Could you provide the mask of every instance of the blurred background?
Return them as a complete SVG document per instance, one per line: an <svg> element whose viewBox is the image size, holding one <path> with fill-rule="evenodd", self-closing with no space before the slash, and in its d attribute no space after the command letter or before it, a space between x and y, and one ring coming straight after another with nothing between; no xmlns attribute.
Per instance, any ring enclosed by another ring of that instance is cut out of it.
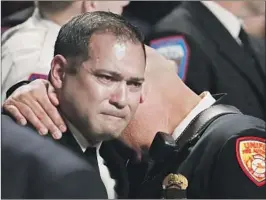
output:
<svg viewBox="0 0 266 200"><path fill-rule="evenodd" d="M132 1L124 10L123 15L132 22L136 24L141 28L145 35L149 34L150 26L154 25L157 21L169 13L175 6L180 4L180 1L153 1L155 2L149 1ZM1 14L2 12L2 32L10 27L14 26L23 22L32 15L34 8L34 1L2 1Z"/></svg>
<svg viewBox="0 0 266 200"><path fill-rule="evenodd" d="M123 15L134 24L138 25L145 35L148 35L150 32L152 24L153 25L172 11L176 6L180 5L182 1L132 1L126 6L124 10ZM34 1L1 1L2 5L1 10L2 19L1 26L2 33L10 27L14 26L23 22L31 16L34 10ZM246 20L247 28L250 33L256 36L261 38L265 38L265 16L258 16Z"/></svg>

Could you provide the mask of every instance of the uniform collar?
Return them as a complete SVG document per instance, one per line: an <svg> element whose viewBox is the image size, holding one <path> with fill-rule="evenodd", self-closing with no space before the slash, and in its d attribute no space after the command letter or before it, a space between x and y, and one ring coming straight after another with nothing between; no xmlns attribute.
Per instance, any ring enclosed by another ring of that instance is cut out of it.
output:
<svg viewBox="0 0 266 200"><path fill-rule="evenodd" d="M239 42L239 35L241 28L242 24L240 20L230 12L218 4L214 2L210 1L201 1L201 2L209 11L213 13L218 20L219 20L232 36L235 39Z"/></svg>
<svg viewBox="0 0 266 200"><path fill-rule="evenodd" d="M194 118L200 113L211 106L216 102L215 98L208 92L204 92L200 95L201 99L201 100L193 109L178 126L177 126L172 135L172 137L176 140L179 136L185 129Z"/></svg>

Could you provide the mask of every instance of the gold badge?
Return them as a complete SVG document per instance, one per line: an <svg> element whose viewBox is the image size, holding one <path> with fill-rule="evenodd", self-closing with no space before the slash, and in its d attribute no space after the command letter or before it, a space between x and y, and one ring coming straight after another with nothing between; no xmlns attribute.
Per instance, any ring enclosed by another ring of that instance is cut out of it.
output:
<svg viewBox="0 0 266 200"><path fill-rule="evenodd" d="M238 162L240 166L249 179L254 182L257 186L263 186L265 183L265 156L266 140L262 138L256 137L242 137L237 140L236 145L236 153Z"/></svg>
<svg viewBox="0 0 266 200"><path fill-rule="evenodd" d="M188 181L186 177L180 174L176 174L170 173L172 174L167 175L163 181L163 189L174 188L176 188L180 190L186 190L186 189L188 186Z"/></svg>

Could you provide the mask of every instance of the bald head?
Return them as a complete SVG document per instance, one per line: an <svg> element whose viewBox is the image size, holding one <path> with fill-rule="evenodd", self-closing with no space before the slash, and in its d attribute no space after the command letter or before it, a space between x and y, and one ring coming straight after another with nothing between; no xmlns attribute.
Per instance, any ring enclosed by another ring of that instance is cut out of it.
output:
<svg viewBox="0 0 266 200"><path fill-rule="evenodd" d="M199 97L188 88L177 75L177 68L174 62L166 59L155 51L149 47L146 46L147 60L144 89L144 102L139 107L134 118L130 123L124 132L123 137L124 141L130 146L136 150L139 150L141 146L149 147L156 133L160 131L171 133L177 125L195 105L198 101Z"/></svg>

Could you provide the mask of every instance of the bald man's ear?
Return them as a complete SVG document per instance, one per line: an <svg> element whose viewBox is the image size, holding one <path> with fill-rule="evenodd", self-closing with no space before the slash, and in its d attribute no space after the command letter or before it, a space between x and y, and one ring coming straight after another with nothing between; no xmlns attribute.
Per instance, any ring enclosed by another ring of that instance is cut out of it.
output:
<svg viewBox="0 0 266 200"><path fill-rule="evenodd" d="M140 99L140 103L143 103L145 100L147 96L148 90L148 86L146 82L144 82L142 88L141 96Z"/></svg>
<svg viewBox="0 0 266 200"><path fill-rule="evenodd" d="M138 103L142 104L144 102L145 98L143 94L141 94L140 98L140 102Z"/></svg>
<svg viewBox="0 0 266 200"><path fill-rule="evenodd" d="M50 80L52 84L55 88L55 89L59 89L62 88L63 80L65 76L67 64L67 61L64 56L60 55L56 55L53 59L51 63Z"/></svg>

